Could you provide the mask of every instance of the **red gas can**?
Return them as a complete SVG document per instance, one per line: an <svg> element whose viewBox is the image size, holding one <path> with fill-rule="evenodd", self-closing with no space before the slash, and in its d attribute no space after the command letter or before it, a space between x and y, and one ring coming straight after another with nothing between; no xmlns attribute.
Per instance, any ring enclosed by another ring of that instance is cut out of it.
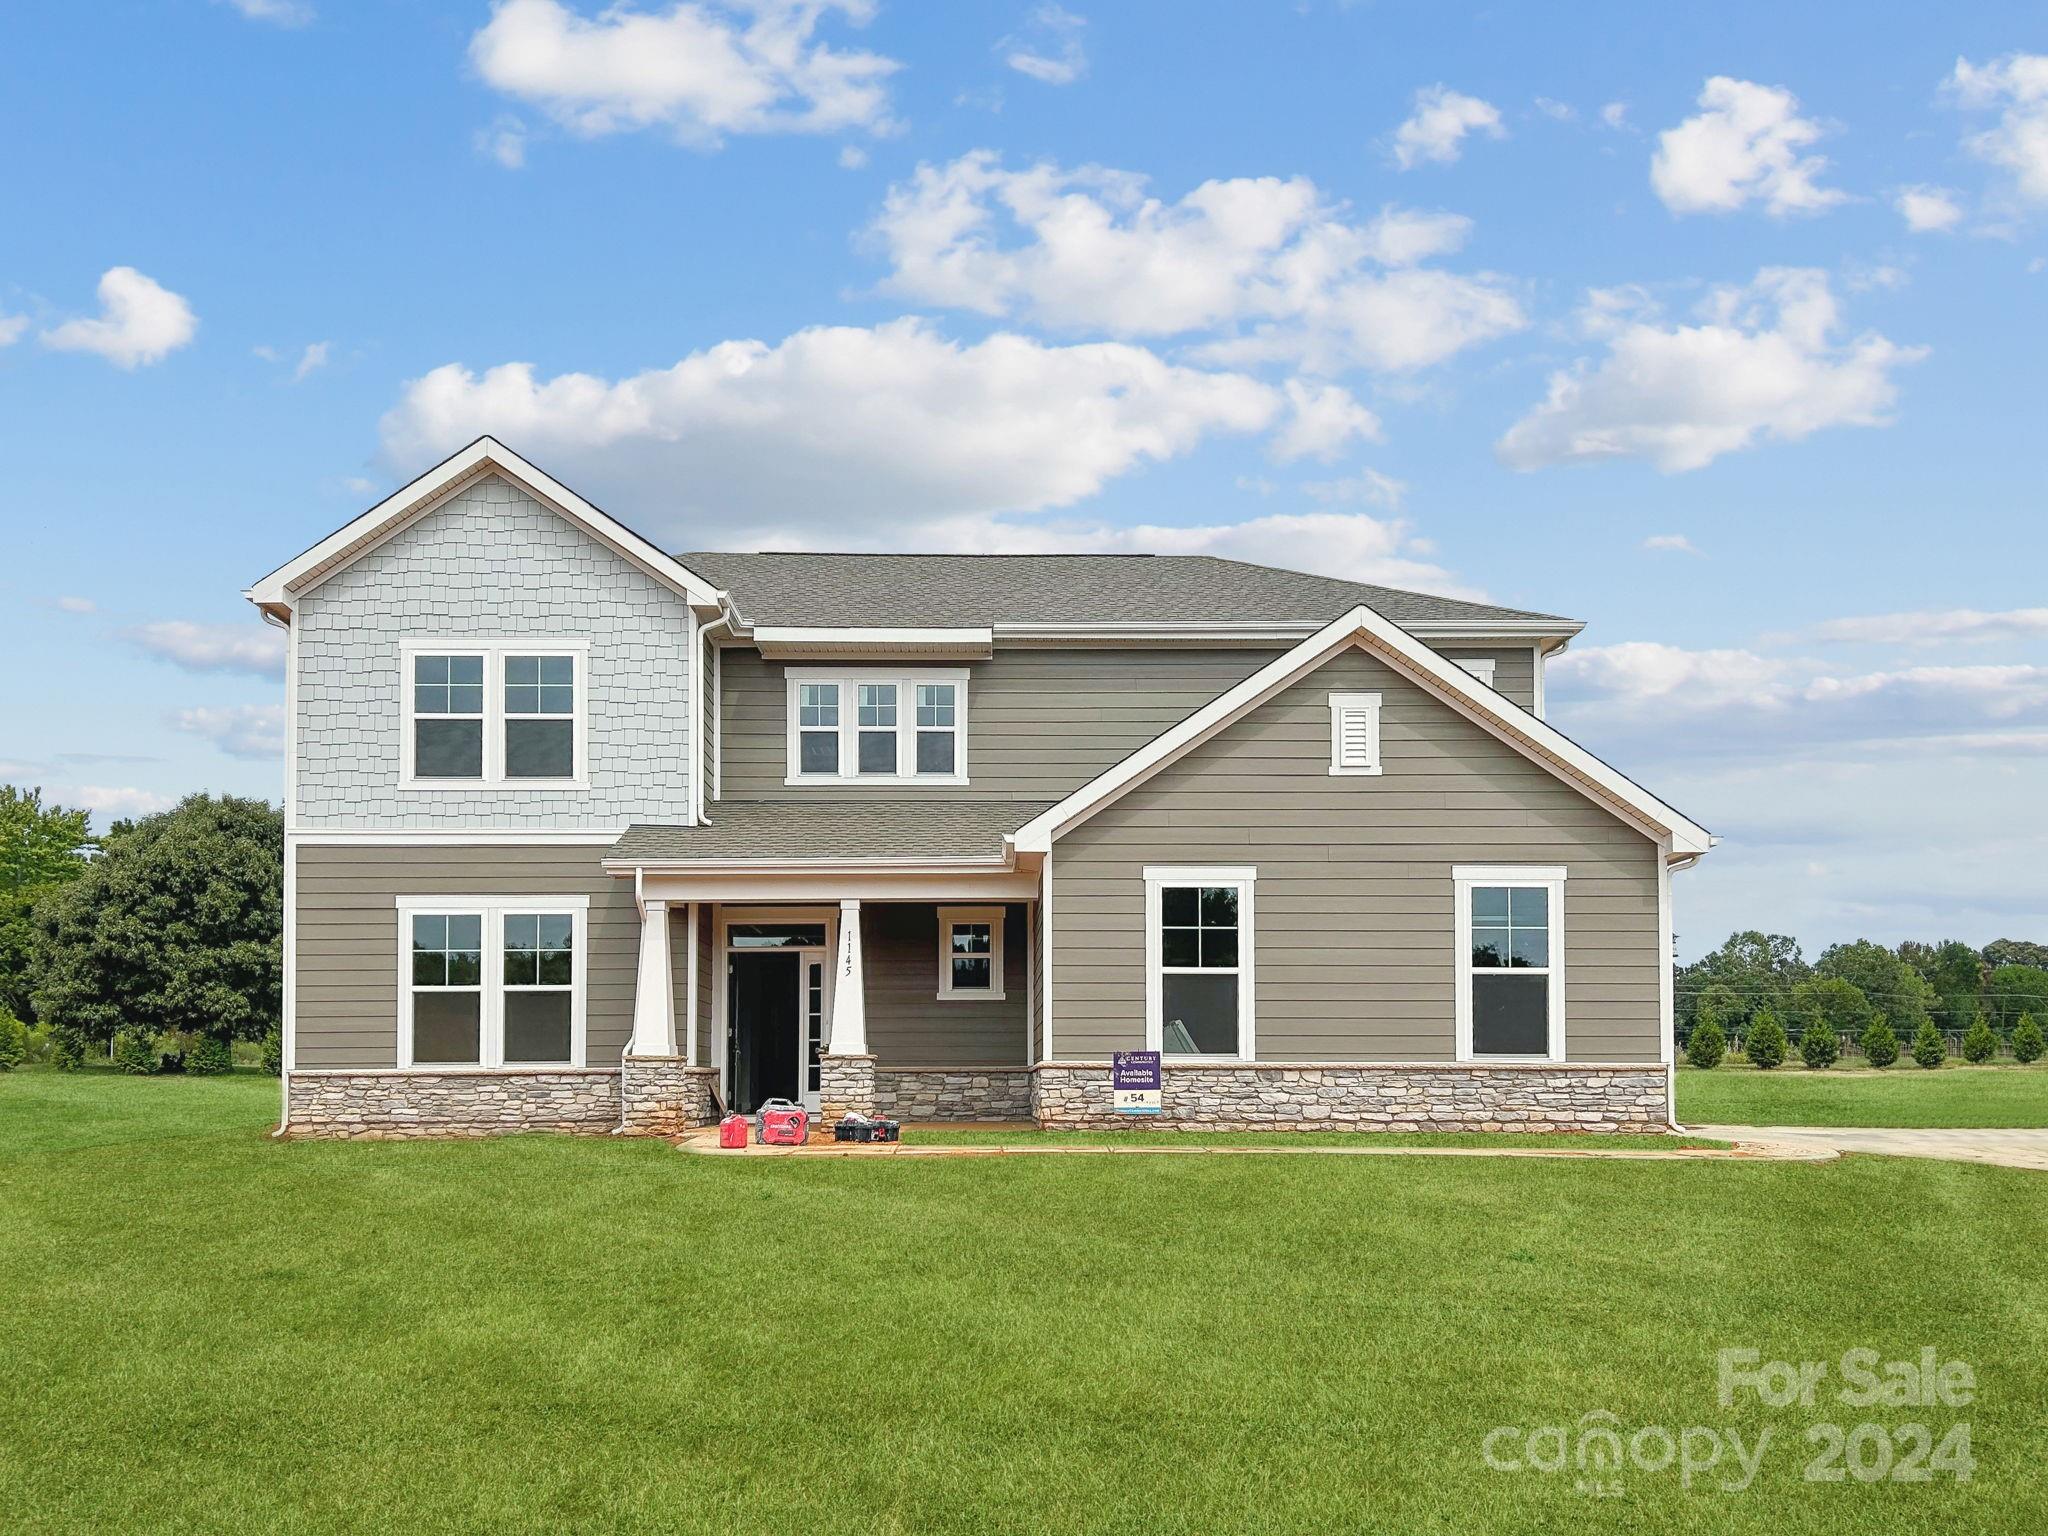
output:
<svg viewBox="0 0 2048 1536"><path fill-rule="evenodd" d="M808 1133L808 1111L784 1100L770 1100L761 1107L759 1140L764 1145L802 1145Z"/></svg>
<svg viewBox="0 0 2048 1536"><path fill-rule="evenodd" d="M719 1125L719 1144L721 1148L743 1148L747 1145L749 1125L749 1118L736 1112L724 1116Z"/></svg>

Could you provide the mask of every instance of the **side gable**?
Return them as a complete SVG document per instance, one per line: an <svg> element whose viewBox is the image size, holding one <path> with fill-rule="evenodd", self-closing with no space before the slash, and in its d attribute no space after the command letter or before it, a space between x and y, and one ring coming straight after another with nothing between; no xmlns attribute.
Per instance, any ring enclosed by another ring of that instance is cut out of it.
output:
<svg viewBox="0 0 2048 1536"><path fill-rule="evenodd" d="M487 476L497 473L646 573L679 591L692 603L715 613L723 593L679 562L494 439L484 435L245 590L248 599L266 611L291 610L306 592Z"/></svg>
<svg viewBox="0 0 2048 1536"><path fill-rule="evenodd" d="M1563 781L1654 838L1669 840L1672 857L1695 857L1708 851L1716 841L1706 830L1540 720L1513 705L1478 680L1363 605L1324 628L1021 828L1013 840L1018 853L1048 853L1052 842L1347 647L1363 648Z"/></svg>

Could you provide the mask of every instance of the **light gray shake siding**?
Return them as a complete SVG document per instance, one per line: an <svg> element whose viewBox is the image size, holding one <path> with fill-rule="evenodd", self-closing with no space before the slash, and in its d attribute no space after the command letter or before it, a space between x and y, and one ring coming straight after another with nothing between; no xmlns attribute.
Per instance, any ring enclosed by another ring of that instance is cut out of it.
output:
<svg viewBox="0 0 2048 1536"><path fill-rule="evenodd" d="M1659 1061L1658 846L1371 656L1349 648L1054 843L1054 1055L1061 1060L1095 1059L1144 1045L1144 866L1162 864L1255 866L1256 1047L1261 1061L1422 1062L1454 1059L1454 864L1565 865L1566 1059L1579 1063ZM1328 694L1339 690L1382 694L1382 777L1331 777Z"/></svg>
<svg viewBox="0 0 2048 1536"><path fill-rule="evenodd" d="M639 936L631 882L607 877L597 866L598 849L586 845L385 847L311 845L296 848L296 1069L393 1068L396 1064L398 1017L397 981L398 937L396 898L400 895L512 896L578 894L589 898L586 983L587 1065L616 1067L630 1032Z"/></svg>
<svg viewBox="0 0 2048 1536"><path fill-rule="evenodd" d="M688 689L692 620L685 600L501 478L490 475L306 594L297 611L297 827L621 827L632 821L687 820L694 721ZM400 781L408 717L400 677L402 636L587 638L588 790L406 788Z"/></svg>

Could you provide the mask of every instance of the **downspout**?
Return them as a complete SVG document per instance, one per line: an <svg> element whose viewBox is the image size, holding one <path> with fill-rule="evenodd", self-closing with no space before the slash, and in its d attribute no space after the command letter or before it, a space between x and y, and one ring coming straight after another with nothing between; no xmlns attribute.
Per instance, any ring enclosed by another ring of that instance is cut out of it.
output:
<svg viewBox="0 0 2048 1536"><path fill-rule="evenodd" d="M289 1082L294 1039L296 967L293 954L296 939L295 900L295 857L291 834L295 818L296 719L296 627L271 604L258 606L264 621L285 631L287 643L286 722L281 890L280 1116L271 1138L283 1139L290 1129L290 1103Z"/></svg>

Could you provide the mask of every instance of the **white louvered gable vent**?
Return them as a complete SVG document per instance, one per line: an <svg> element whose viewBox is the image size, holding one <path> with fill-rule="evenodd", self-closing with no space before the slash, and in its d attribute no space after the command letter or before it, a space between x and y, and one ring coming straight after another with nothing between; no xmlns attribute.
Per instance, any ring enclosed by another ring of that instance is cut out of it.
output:
<svg viewBox="0 0 2048 1536"><path fill-rule="evenodd" d="M1380 695L1376 693L1333 693L1328 696L1331 719L1331 763L1329 771L1332 775L1377 775L1381 773Z"/></svg>

